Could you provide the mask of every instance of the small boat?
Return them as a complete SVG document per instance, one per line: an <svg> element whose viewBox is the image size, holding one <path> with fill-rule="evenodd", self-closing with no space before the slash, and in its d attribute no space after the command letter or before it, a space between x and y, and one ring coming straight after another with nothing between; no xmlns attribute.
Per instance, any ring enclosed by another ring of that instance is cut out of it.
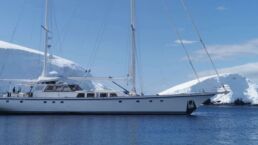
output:
<svg viewBox="0 0 258 145"><path fill-rule="evenodd" d="M13 80L16 81L26 82L30 84L30 90L25 93L14 89L12 92L8 92L1 97L0 98L0 112L5 113L73 113L96 114L192 114L203 102L219 93L225 93L223 92L210 92L192 93L184 94L162 95L154 94L156 95L139 95L136 90L136 52L135 29L135 11L135 0L131 0L131 32L132 36L131 59L131 70L129 75L132 85L131 91L129 91L120 86L124 91L123 92L106 89L100 90L83 90L78 84L69 82L69 80L85 80L106 79L111 81L117 78L109 77L103 78L89 77L69 77L65 78L61 77L50 77L47 72L48 52L48 25L47 21L48 13L48 0L46 0L46 7L45 26L43 27L45 31L45 44L44 61L42 74L37 80Z"/></svg>

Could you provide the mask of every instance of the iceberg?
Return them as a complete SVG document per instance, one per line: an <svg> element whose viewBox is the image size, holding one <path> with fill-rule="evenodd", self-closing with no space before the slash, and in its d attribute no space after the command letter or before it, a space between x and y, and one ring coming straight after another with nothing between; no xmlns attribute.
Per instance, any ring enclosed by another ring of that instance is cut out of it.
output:
<svg viewBox="0 0 258 145"><path fill-rule="evenodd" d="M194 80L183 83L172 87L159 93L161 95L175 94L186 93L195 92L216 91L223 90L222 84L224 85L226 89L230 93L226 94L219 94L211 98L210 100L212 104L232 104L240 101L241 102L249 104L258 104L258 99L257 84L253 82L247 78L239 74L222 74L218 80L218 76L208 76L200 78L200 82L197 81L199 80Z"/></svg>

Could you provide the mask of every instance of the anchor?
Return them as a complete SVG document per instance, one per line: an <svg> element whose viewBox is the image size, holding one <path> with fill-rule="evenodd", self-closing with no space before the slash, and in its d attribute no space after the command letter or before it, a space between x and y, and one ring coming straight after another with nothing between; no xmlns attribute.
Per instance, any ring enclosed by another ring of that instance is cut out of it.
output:
<svg viewBox="0 0 258 145"><path fill-rule="evenodd" d="M186 112L188 115L192 115L190 114L197 109L195 102L193 100L189 100L187 103L187 107Z"/></svg>

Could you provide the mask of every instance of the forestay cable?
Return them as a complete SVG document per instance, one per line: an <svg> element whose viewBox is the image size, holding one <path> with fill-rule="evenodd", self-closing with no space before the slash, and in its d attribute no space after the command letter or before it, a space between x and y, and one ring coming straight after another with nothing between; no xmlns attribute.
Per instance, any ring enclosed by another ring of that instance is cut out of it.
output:
<svg viewBox="0 0 258 145"><path fill-rule="evenodd" d="M137 66L137 70L139 75L138 76L140 84L140 89L142 97L144 94L144 81L143 77L142 64L142 60L141 62L142 58L141 51L139 48L141 47L138 47L138 52L136 52L136 58L137 62L136 60Z"/></svg>
<svg viewBox="0 0 258 145"><path fill-rule="evenodd" d="M75 5L72 10L71 14L66 21L61 29L62 30L63 30L62 36L61 38L60 47L59 45L61 52L63 49L63 47L64 43L71 32L70 33L71 29L70 31L71 27L71 22L75 21L72 19L76 16L78 9L76 5Z"/></svg>
<svg viewBox="0 0 258 145"><path fill-rule="evenodd" d="M92 52L89 58L88 63L89 63L88 66L89 71L88 69L89 73L95 64L95 59L97 55L98 50L100 49L100 45L103 39L103 36L106 30L106 28L108 24L107 22L110 16L110 15L112 8L109 7L109 9L108 7L104 15L104 19L101 24L101 29L99 31L93 47ZM113 6L114 1L111 1L110 5Z"/></svg>
<svg viewBox="0 0 258 145"><path fill-rule="evenodd" d="M25 10L26 0L23 0L22 7L18 15L18 17L13 30L11 34L10 41L8 42L13 42L13 40L15 36L19 25L21 21L22 16L24 15L24 12L26 9ZM0 69L0 76L2 75L6 66L6 62L5 64L4 62ZM6 55L5 59L8 60L10 55L9 52L10 51L6 51L7 54Z"/></svg>
<svg viewBox="0 0 258 145"><path fill-rule="evenodd" d="M187 56L188 61L196 77L198 81L199 82L200 82L200 78L194 66L190 55L185 45L179 32L177 27L174 25L174 30L180 42L180 43L184 50Z"/></svg>
<svg viewBox="0 0 258 145"><path fill-rule="evenodd" d="M186 3L185 0L180 0L183 8L185 12L186 12L189 19L199 39L200 43L201 43L204 50L209 59L216 74L219 82L225 91L226 91L226 89L224 85L223 86L223 82L222 84L220 80L220 75L212 58L211 57L210 53L209 53L207 48L203 40L199 30L195 22L193 17L190 12L187 6L186 7Z"/></svg>
<svg viewBox="0 0 258 145"><path fill-rule="evenodd" d="M196 68L195 68L190 55L185 45L178 29L176 25L172 20L171 22L173 29L174 30L179 41L181 46L182 46L187 57L189 63L191 67L198 82L200 82L200 78L197 72ZM165 6L167 10L168 11L169 11L168 4L167 5L166 0L163 1Z"/></svg>
<svg viewBox="0 0 258 145"><path fill-rule="evenodd" d="M60 30L58 26L57 19L55 11L55 8L54 1L51 3L53 3L51 9L51 13L52 13L51 17L52 16L50 20L52 24L52 28L53 28L55 27L57 39L58 40L53 42L53 47L54 47L58 48L58 42L59 44L59 49L62 51L61 44L62 40L61 39ZM52 38L53 40L55 39L53 38Z"/></svg>

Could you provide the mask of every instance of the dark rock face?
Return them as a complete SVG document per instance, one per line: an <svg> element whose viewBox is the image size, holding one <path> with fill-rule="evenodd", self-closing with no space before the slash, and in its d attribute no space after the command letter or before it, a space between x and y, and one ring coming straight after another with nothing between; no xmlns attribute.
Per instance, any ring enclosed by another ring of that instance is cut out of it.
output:
<svg viewBox="0 0 258 145"><path fill-rule="evenodd" d="M234 102L234 105L245 105L246 104L243 100L238 98L238 100L237 98Z"/></svg>
<svg viewBox="0 0 258 145"><path fill-rule="evenodd" d="M212 105L213 103L212 104L211 99L207 99L207 100L203 102L203 105Z"/></svg>
<svg viewBox="0 0 258 145"><path fill-rule="evenodd" d="M249 105L252 103L245 102L240 98L236 99L233 103L221 103L220 101L214 102L210 99L208 99L202 103L204 104L202 105L233 105L240 106L245 105Z"/></svg>

